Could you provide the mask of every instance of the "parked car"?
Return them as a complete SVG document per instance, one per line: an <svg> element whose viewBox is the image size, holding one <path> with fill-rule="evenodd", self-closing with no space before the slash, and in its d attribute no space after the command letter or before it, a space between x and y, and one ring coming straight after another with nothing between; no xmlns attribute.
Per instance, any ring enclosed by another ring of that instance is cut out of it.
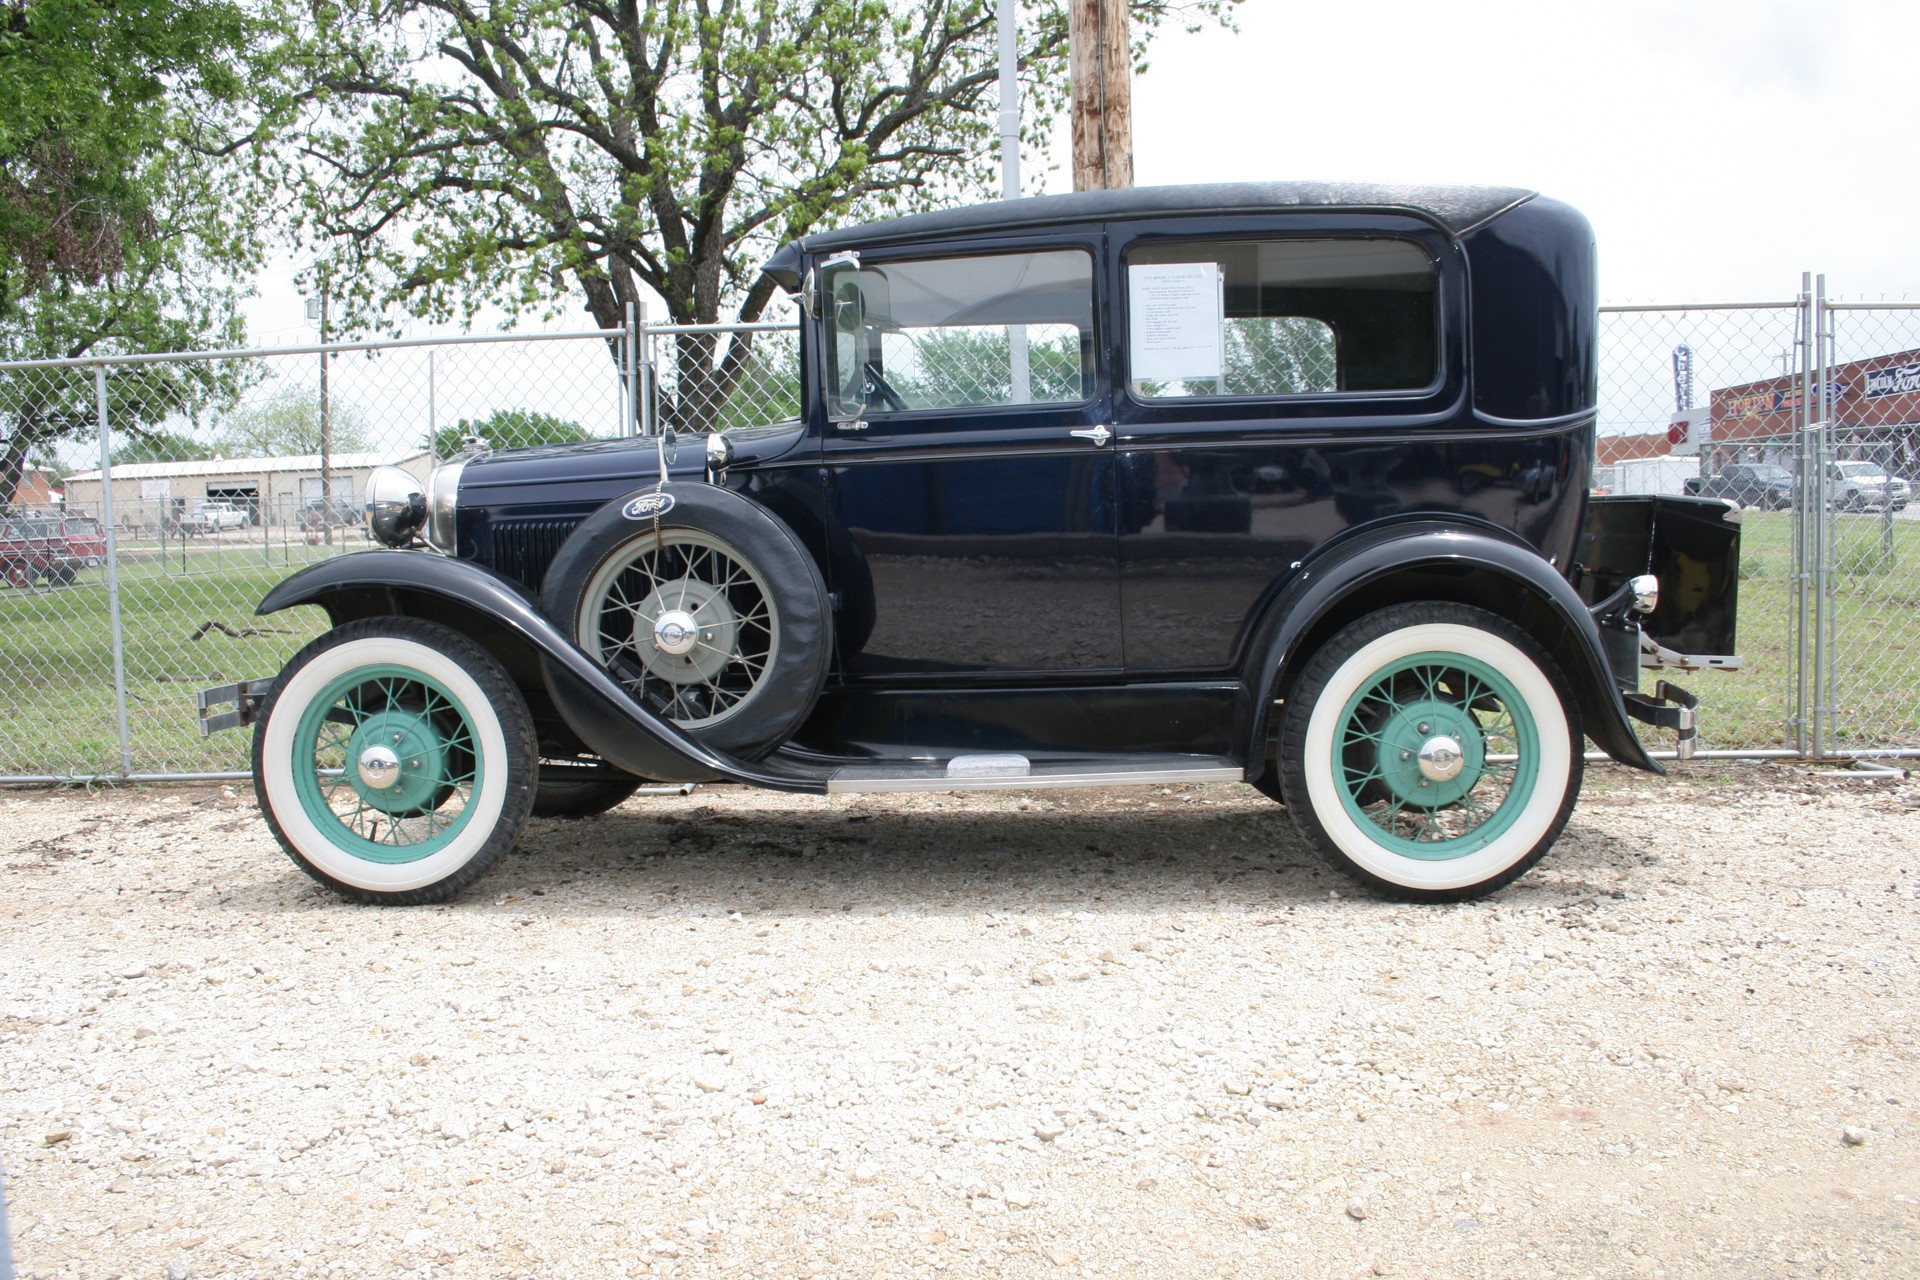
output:
<svg viewBox="0 0 1920 1280"><path fill-rule="evenodd" d="M223 531L242 528L249 523L248 513L229 500L208 499L198 502L187 509L180 519L180 529L189 536L216 534Z"/></svg>
<svg viewBox="0 0 1920 1280"><path fill-rule="evenodd" d="M1685 483L1685 492L1699 496L1730 500L1743 507L1756 507L1766 510L1789 510L1795 502L1796 484L1794 473L1786 467L1766 464L1733 464L1724 467L1712 476L1688 479Z"/></svg>
<svg viewBox="0 0 1920 1280"><path fill-rule="evenodd" d="M1890 509L1896 511L1904 509L1910 500L1910 487L1907 481L1890 475L1877 463L1861 461L1847 461L1828 464L1828 502L1837 509L1855 511Z"/></svg>
<svg viewBox="0 0 1920 1280"><path fill-rule="evenodd" d="M42 581L56 578L65 553L65 541L59 536L57 522L36 516L17 515L0 517L0 577L9 587L28 588Z"/></svg>
<svg viewBox="0 0 1920 1280"><path fill-rule="evenodd" d="M28 587L41 583L63 587L74 582L83 568L104 564L106 554L104 533L98 521L90 517L64 516L48 512L0 518L0 576L12 587Z"/></svg>
<svg viewBox="0 0 1920 1280"><path fill-rule="evenodd" d="M201 693L206 728L254 723L253 777L267 823L293 861L320 882L359 901L420 903L454 895L515 843L529 814L587 814L618 804L642 781L715 781L825 794L1247 781L1284 804L1310 844L1348 876L1408 899L1466 899L1508 884L1547 853L1575 805L1587 737L1616 761L1658 772L1630 720L1664 725L1691 752L1693 698L1667 683L1639 693L1641 667L1732 653L1739 530L1720 501L1588 497L1596 421L1594 247L1588 222L1569 206L1521 190L1269 184L1103 191L929 213L811 236L779 250L764 272L800 304L801 416L702 436L683 448L674 434L463 456L421 480L392 467L373 473L367 527L383 547L310 566L269 592L260 613L318 604L335 624L273 676ZM1685 590L1661 592L1656 578L1685 563Z"/></svg>
<svg viewBox="0 0 1920 1280"><path fill-rule="evenodd" d="M300 510L299 521L302 528L323 528L330 524L335 526L357 524L364 520L365 515L364 506L348 498L336 498L330 505L320 499L313 499L304 504Z"/></svg>

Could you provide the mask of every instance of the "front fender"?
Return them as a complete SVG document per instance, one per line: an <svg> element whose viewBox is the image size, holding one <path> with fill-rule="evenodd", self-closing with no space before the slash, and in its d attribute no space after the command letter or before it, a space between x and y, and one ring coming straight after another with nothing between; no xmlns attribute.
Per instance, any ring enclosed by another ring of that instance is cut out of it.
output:
<svg viewBox="0 0 1920 1280"><path fill-rule="evenodd" d="M273 588L256 609L262 616L307 603L325 608L334 624L381 615L424 617L463 631L499 631L537 657L540 675L559 715L590 750L616 766L642 777L666 781L732 781L771 789L823 793L825 783L817 777L784 771L775 763L749 764L702 745L639 703L571 641L516 584L475 564L418 551L368 550L328 560L299 571ZM481 634L472 638L491 648L498 636Z"/></svg>
<svg viewBox="0 0 1920 1280"><path fill-rule="evenodd" d="M1332 546L1281 582L1249 649L1248 687L1253 689L1248 760L1264 766L1273 705L1318 646L1358 616L1390 605L1417 600L1441 600L1474 605L1515 622L1549 650L1573 686L1587 735L1615 761L1655 773L1665 773L1637 739L1612 676L1597 627L1572 586L1536 550L1499 530L1433 519L1387 525Z"/></svg>

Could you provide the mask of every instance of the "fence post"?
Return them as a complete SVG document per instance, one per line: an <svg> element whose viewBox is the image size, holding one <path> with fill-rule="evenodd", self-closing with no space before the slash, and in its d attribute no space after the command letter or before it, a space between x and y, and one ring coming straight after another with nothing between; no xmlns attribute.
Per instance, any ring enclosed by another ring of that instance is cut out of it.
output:
<svg viewBox="0 0 1920 1280"><path fill-rule="evenodd" d="M1810 414L1805 394L1810 331L1811 275L1803 272L1801 288L1796 298L1794 351L1801 391L1794 417L1794 443L1796 483L1793 512L1792 575L1793 630L1789 671L1790 724L1796 753L1804 758L1810 755L1812 742L1809 720L1811 670L1812 566L1816 558L1813 547L1816 512L1812 496L1814 418Z"/></svg>
<svg viewBox="0 0 1920 1280"><path fill-rule="evenodd" d="M653 412L652 359L647 347L649 340L647 333L644 306L642 302L635 315L630 352L633 363L633 385L636 402L632 429L643 438L654 433Z"/></svg>
<svg viewBox="0 0 1920 1280"><path fill-rule="evenodd" d="M1821 555L1816 567L1820 626L1816 630L1816 645L1820 666L1817 679L1820 696L1815 707L1816 754L1821 758L1833 758L1837 752L1837 662L1834 554L1838 530L1831 500L1829 467L1832 461L1834 435L1829 392L1831 364L1831 314L1826 305L1824 273L1816 276L1813 299L1813 385L1809 401L1815 405L1822 428L1815 441L1818 448L1818 490L1821 506Z"/></svg>
<svg viewBox="0 0 1920 1280"><path fill-rule="evenodd" d="M115 701L122 777L131 776L133 769L128 713L128 694L125 670L124 636L118 570L116 518L114 513L111 462L111 439L108 408L106 365L95 364L97 417L102 481L102 522L105 528L110 631L113 660Z"/></svg>

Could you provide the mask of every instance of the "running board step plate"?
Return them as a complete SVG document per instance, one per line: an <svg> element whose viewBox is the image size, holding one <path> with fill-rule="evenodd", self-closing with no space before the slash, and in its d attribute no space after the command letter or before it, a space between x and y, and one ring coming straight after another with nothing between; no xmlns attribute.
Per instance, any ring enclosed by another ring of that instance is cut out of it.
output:
<svg viewBox="0 0 1920 1280"><path fill-rule="evenodd" d="M827 794L887 792L939 792L1182 784L1242 781L1245 768L1232 758L1183 755L1084 757L1062 760L1033 760L1015 754L960 755L950 759L843 766L828 775Z"/></svg>

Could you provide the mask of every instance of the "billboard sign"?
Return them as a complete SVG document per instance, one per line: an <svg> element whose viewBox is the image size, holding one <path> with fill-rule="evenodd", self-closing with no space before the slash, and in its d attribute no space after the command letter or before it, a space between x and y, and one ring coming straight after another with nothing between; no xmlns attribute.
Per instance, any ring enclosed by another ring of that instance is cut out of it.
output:
<svg viewBox="0 0 1920 1280"><path fill-rule="evenodd" d="M1920 393L1920 361L1865 371L1865 396L1872 397L1916 393Z"/></svg>
<svg viewBox="0 0 1920 1280"><path fill-rule="evenodd" d="M1703 446L1711 443L1711 412L1707 406L1698 406L1672 414L1668 431L1669 455L1682 457L1698 456Z"/></svg>

